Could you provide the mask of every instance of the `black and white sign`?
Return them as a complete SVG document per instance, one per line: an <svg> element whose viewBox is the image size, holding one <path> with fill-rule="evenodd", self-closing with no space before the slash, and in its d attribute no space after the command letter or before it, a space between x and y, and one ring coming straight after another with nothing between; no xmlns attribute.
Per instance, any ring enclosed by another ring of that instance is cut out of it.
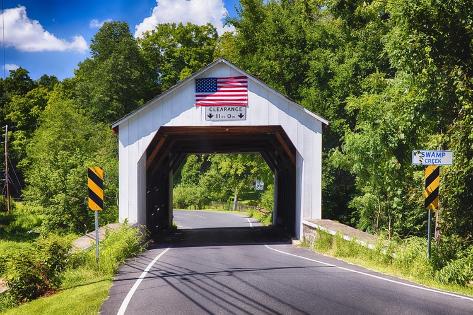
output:
<svg viewBox="0 0 473 315"><path fill-rule="evenodd" d="M205 121L233 121L246 120L246 107L242 106L210 106L205 108Z"/></svg>
<svg viewBox="0 0 473 315"><path fill-rule="evenodd" d="M255 190L260 191L264 190L264 182L261 180L257 179L255 182Z"/></svg>

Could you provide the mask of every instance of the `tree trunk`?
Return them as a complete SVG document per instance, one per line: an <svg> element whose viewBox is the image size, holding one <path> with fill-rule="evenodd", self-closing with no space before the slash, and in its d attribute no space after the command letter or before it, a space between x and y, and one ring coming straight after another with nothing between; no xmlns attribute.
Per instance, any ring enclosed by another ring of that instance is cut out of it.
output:
<svg viewBox="0 0 473 315"><path fill-rule="evenodd" d="M236 211L237 210L238 202L238 189L235 189L234 197L233 202L233 211Z"/></svg>

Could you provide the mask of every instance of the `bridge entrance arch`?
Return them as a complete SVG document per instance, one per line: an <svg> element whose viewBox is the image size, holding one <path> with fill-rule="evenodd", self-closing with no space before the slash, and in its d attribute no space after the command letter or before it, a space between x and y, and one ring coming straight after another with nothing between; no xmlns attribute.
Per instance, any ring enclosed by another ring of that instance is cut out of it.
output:
<svg viewBox="0 0 473 315"><path fill-rule="evenodd" d="M280 126L216 126L184 127L161 127L158 131L147 149L146 172L147 184L146 195L146 223L148 228L152 233L170 227L172 223L172 198L173 176L187 155L193 153L260 153L274 174L275 180L275 190L273 216L273 224L283 227L290 234L295 236L296 181L296 150L292 143Z"/></svg>

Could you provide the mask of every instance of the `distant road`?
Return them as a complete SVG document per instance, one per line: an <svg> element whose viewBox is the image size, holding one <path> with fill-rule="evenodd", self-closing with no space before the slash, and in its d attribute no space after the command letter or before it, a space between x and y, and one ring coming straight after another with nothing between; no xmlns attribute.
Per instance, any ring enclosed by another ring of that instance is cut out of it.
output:
<svg viewBox="0 0 473 315"><path fill-rule="evenodd" d="M174 210L174 221L179 229L199 229L203 228L226 227L250 227L250 223L253 226L260 226L261 224L253 218L247 218L244 214L223 212L209 211L181 210Z"/></svg>
<svg viewBox="0 0 473 315"><path fill-rule="evenodd" d="M102 307L101 314L342 314L473 314L473 299L429 289L392 277L386 276L293 246L281 231L258 226L244 217L234 214L197 211L175 211L175 223L184 229L156 245L139 257L125 264L121 269L112 286L109 298ZM216 226L225 226L225 228L209 229Z"/></svg>

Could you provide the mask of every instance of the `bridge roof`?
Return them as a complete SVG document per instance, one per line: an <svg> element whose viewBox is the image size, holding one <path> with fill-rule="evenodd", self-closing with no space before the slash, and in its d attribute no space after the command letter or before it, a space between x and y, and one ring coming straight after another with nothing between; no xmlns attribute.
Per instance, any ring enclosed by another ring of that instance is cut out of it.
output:
<svg viewBox="0 0 473 315"><path fill-rule="evenodd" d="M131 112L112 124L112 128L115 130L123 123L145 109L149 106L158 102L165 97L170 94L174 92L182 86L211 69L217 65L223 63L237 71L246 76L251 80L259 85L260 85L271 91L281 97L285 99L293 106L299 107L303 112L312 118L317 120L327 125L329 124L328 120L311 112L285 95L271 88L267 85L258 79L239 68L223 58L219 58L207 66L196 72L187 78L178 82L178 83L169 89L165 92L155 97L149 101L141 107Z"/></svg>

